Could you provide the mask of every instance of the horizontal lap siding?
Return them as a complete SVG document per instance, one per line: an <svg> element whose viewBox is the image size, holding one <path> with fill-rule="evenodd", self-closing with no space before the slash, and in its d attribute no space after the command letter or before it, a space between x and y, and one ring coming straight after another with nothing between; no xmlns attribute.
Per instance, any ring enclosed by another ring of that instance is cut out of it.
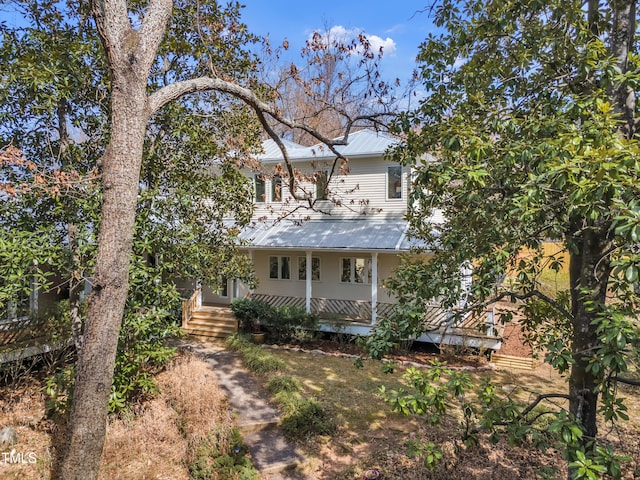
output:
<svg viewBox="0 0 640 480"><path fill-rule="evenodd" d="M303 208L297 211L295 217L300 218L308 217L314 219L327 218L322 212L329 213L334 217L349 218L377 217L382 218L402 218L406 211L408 187L407 182L408 177L406 168L403 172L403 198L398 200L386 200L387 187L386 178L387 166L393 165L380 157L376 158L359 158L350 160L348 164L349 171L347 175L335 174L329 185L329 197L335 201L316 202L315 207L323 211L318 212ZM267 202L263 203L257 203L254 215L255 219L264 217L273 218L291 211L298 206L302 204L293 199L286 186L286 179L283 188L283 202L270 203L270 180L266 179ZM296 162L295 167L310 175L314 170L309 162ZM330 162L323 161L316 164L316 170L331 168ZM265 164L264 169L266 174L273 172L274 164ZM315 186L309 183L301 184L315 194ZM253 172L244 171L248 177L253 178ZM335 205L337 200L343 205Z"/></svg>

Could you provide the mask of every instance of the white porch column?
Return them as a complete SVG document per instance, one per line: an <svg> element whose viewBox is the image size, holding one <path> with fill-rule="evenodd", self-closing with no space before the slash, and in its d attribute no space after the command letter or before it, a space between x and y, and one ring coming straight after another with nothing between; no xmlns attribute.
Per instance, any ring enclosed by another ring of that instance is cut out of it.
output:
<svg viewBox="0 0 640 480"><path fill-rule="evenodd" d="M253 269L255 273L254 255L253 250L249 250L248 253L248 257L250 261L250 263L253 265ZM254 290L255 289L251 288L249 290L249 297L253 296Z"/></svg>
<svg viewBox="0 0 640 480"><path fill-rule="evenodd" d="M199 291L197 299L197 306L198 308L202 306L202 301L203 297L202 288L203 288L201 279L197 279L196 281L195 288Z"/></svg>
<svg viewBox="0 0 640 480"><path fill-rule="evenodd" d="M306 270L305 274L306 282L306 299L305 308L307 313L311 312L312 283L312 251L306 251Z"/></svg>
<svg viewBox="0 0 640 480"><path fill-rule="evenodd" d="M375 324L377 320L377 313L378 291L378 253L372 253L371 260L371 277L372 275L371 284L371 318L372 324Z"/></svg>

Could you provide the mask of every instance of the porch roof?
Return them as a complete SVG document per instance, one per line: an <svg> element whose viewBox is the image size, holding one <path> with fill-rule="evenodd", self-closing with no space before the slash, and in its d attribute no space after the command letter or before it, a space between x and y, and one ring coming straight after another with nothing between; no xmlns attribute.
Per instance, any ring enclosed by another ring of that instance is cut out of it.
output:
<svg viewBox="0 0 640 480"><path fill-rule="evenodd" d="M245 229L239 237L243 240L249 242L249 248L264 249L290 249L339 251L343 250L364 251L387 251L392 252L407 251L413 248L429 249L425 242L408 237L407 233L408 223L403 220L359 220L337 219L324 219L322 220L311 220L299 223L289 220L282 220L274 224L256 224Z"/></svg>

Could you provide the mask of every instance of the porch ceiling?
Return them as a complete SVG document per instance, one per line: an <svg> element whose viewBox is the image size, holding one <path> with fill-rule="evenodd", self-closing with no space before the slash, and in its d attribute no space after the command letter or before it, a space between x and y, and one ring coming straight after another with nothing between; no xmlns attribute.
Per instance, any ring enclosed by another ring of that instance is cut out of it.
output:
<svg viewBox="0 0 640 480"><path fill-rule="evenodd" d="M283 220L274 224L259 224L246 228L241 235L241 239L250 242L250 248L267 249L271 248L275 249L330 250L388 251L390 252L407 251L413 248L428 248L424 242L407 237L407 222L403 220L348 220L325 219L321 220L312 220L300 223L287 220Z"/></svg>

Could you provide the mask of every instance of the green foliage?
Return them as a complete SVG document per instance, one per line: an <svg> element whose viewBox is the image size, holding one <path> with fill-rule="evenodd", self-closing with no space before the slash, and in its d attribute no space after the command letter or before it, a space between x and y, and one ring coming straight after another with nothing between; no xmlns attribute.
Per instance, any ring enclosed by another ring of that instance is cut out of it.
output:
<svg viewBox="0 0 640 480"><path fill-rule="evenodd" d="M273 307L263 300L248 298L234 300L231 305L231 310L239 321L241 331L260 331L262 326L267 326L271 338L275 341L287 342L294 340L301 340L310 336L312 331L317 327L319 320L318 316L312 313L307 313L304 308L292 306Z"/></svg>
<svg viewBox="0 0 640 480"><path fill-rule="evenodd" d="M56 416L65 414L70 406L73 398L73 385L75 378L75 368L72 366L66 366L59 369L52 375L46 378L43 390L46 398L45 411L48 416Z"/></svg>
<svg viewBox="0 0 640 480"><path fill-rule="evenodd" d="M246 348L250 347L252 344L250 337L248 335L240 333L236 333L231 335L225 339L225 344L228 349L236 352L240 352Z"/></svg>
<svg viewBox="0 0 640 480"><path fill-rule="evenodd" d="M61 293L93 276L96 250L96 226L100 224L101 188L98 165L110 136L108 71L101 44L86 5L18 2L12 6L24 16L21 26L0 25L0 56L3 60L3 76L0 82L0 145L14 144L25 157L9 163L0 160L0 318L4 317L8 300L18 299L18 314L26 313L31 288ZM189 97L171 104L150 119L144 146L128 297L120 335L109 409L115 412L156 391L151 377L174 355L165 339L176 334L179 296L172 278L199 278L206 284L217 284L221 277L252 280L248 258L236 253L238 229L249 221L252 211L250 183L236 166L260 143L257 124L250 111L239 104L208 96L209 101ZM213 56L219 73L248 80L255 58L242 46L254 39L239 22L238 5L197 4L183 1L174 14L149 83L150 92L171 81L207 73ZM192 42L193 18L208 15L212 43ZM60 381L51 380L59 398L70 398L73 376L60 373ZM227 218L236 222L230 227Z"/></svg>
<svg viewBox="0 0 640 480"><path fill-rule="evenodd" d="M190 478L197 480L205 480L215 478L225 478L243 480L256 480L260 477L247 454L247 449L242 443L242 439L238 431L234 430L230 444L226 451L221 451L219 440L214 433L210 434L208 438L202 440L196 447L192 455L193 459L189 465Z"/></svg>
<svg viewBox="0 0 640 480"><path fill-rule="evenodd" d="M276 341L287 342L295 340L302 340L313 335L313 331L317 328L319 322L319 318L316 314L306 312L305 308L292 306L273 307L266 324L268 327L270 338Z"/></svg>
<svg viewBox="0 0 640 480"><path fill-rule="evenodd" d="M237 334L230 337L225 342L230 349L241 352L244 363L250 371L262 375L271 375L267 382L266 387L283 414L281 425L284 431L293 438L303 439L315 435L327 435L333 433L336 428L334 420L319 401L314 398L307 398L302 393L302 386L299 380L288 375L273 374L285 369L285 363L264 349L251 343L246 336Z"/></svg>
<svg viewBox="0 0 640 480"><path fill-rule="evenodd" d="M266 384L266 389L271 395L275 395L281 392L298 392L301 388L301 384L299 380L289 375L277 375L270 378Z"/></svg>
<svg viewBox="0 0 640 480"><path fill-rule="evenodd" d="M247 348L242 351L243 359L244 363L249 370L257 374L265 374L279 371L284 369L285 365L283 361L275 357L264 349L258 346L252 345L251 347Z"/></svg>
<svg viewBox="0 0 640 480"><path fill-rule="evenodd" d="M462 396L472 385L470 377L467 373L448 370L445 363L435 360L431 360L429 368L422 371L410 366L403 376L411 392L403 388L387 391L383 385L380 390L386 402L390 404L393 411L405 414L413 414L424 415L432 425L438 425L446 412L450 401ZM441 381L443 376L446 376L446 381Z"/></svg>
<svg viewBox="0 0 640 480"><path fill-rule="evenodd" d="M231 304L231 310L238 320L240 324L240 331L259 331L261 325L269 320L273 314L273 309L267 302L260 300L248 298L234 300Z"/></svg>
<svg viewBox="0 0 640 480"><path fill-rule="evenodd" d="M434 470L443 457L441 450L432 442L427 442L418 440L420 441L410 441L407 443L409 456L423 458L425 467L432 471Z"/></svg>
<svg viewBox="0 0 640 480"><path fill-rule="evenodd" d="M597 413L614 422L627 418L622 400L618 397L615 378L628 370L629 352L637 340L638 296L640 213L640 185L637 181L639 144L636 128L637 106L625 104L627 95L635 96L640 68L637 52L635 10L627 14L619 2L605 2L492 0L488 2L443 0L433 8L435 22L442 30L424 41L418 58L425 97L416 110L402 114L397 125L408 141L394 150L392 158L412 168L414 180L409 206L412 234L429 242L432 254L427 259L414 256L404 259L390 286L404 310L422 312L432 300L451 308L465 304L465 309L478 311L498 300L509 301L524 315L530 343L556 370L569 373L572 387L568 395L570 413L584 434L576 441L586 457L570 457L572 475L589 477L603 473L594 457L599 445L590 443L597 434ZM501 409L476 405L469 411L475 415L502 415L487 421L490 427L507 422L510 439L524 439L528 434L516 404L500 402ZM556 291L545 288L544 279L567 266L570 291ZM470 261L473 266L473 285L466 296L459 269ZM559 432L560 450L573 451L573 437ZM546 251L543 244L551 239L561 247L557 252ZM441 224L429 220L435 212L447 220ZM501 314L502 321L511 321L514 311ZM631 25L632 32L620 32L621 25Z"/></svg>
<svg viewBox="0 0 640 480"><path fill-rule="evenodd" d="M285 407L286 414L282 420L281 425L282 430L293 438L298 438L302 439L317 435L329 435L335 432L337 427L333 418L320 403L314 398L300 398L290 395L287 407Z"/></svg>
<svg viewBox="0 0 640 480"><path fill-rule="evenodd" d="M284 362L273 355L267 350L250 342L246 336L237 334L227 338L226 343L230 349L240 352L242 356L243 362L248 369L256 374L263 375L283 370L286 366Z"/></svg>
<svg viewBox="0 0 640 480"><path fill-rule="evenodd" d="M422 332L421 328L424 320L424 308L416 309L414 306L407 303L395 305L391 313L384 317L374 326L369 335L357 339L358 345L367 351L370 356L375 359L380 359L386 354L397 349L409 339L415 338Z"/></svg>

